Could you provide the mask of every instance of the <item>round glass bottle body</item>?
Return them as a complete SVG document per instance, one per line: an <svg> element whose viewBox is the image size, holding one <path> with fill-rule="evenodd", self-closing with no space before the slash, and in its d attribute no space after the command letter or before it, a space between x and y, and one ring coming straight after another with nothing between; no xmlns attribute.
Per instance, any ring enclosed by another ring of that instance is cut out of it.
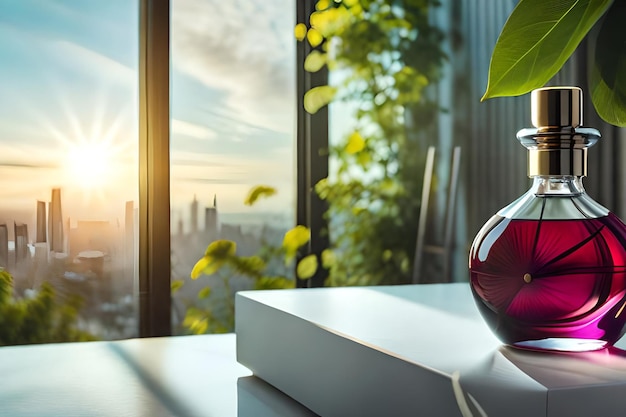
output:
<svg viewBox="0 0 626 417"><path fill-rule="evenodd" d="M501 210L484 225L475 238L470 251L470 284L478 309L489 326L504 343L521 348L540 350L583 351L600 349L614 344L626 332L626 227L618 217L588 197L582 185L581 177L569 176L536 176L530 190L513 203Z"/></svg>

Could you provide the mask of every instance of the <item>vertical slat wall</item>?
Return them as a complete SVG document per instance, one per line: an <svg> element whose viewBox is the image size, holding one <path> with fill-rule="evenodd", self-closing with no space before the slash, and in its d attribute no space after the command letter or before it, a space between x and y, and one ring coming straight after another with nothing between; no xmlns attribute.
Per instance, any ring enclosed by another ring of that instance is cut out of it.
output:
<svg viewBox="0 0 626 417"><path fill-rule="evenodd" d="M449 63L453 69L442 83L448 85L453 98L453 105L449 110L453 115L453 144L462 147L462 161L456 219L456 245L453 257L453 281L467 280L467 255L471 241L478 230L487 219L526 190L530 184L526 174L526 153L514 136L519 129L529 125L530 115L528 97L493 99L479 102L486 88L490 57L500 31L517 1L511 0L495 1L489 0L465 0L461 2L444 2L442 12L448 16L446 31L450 49ZM438 162L444 165L448 156L443 154ZM440 137L439 141L447 143L449 139Z"/></svg>
<svg viewBox="0 0 626 417"><path fill-rule="evenodd" d="M458 75L458 79L466 78L465 109L456 108L465 113L457 118L458 127L456 140L464 149L465 159L463 188L467 219L468 235L471 239L483 223L500 208L521 194L528 186L526 171L526 153L515 138L515 133L521 128L529 125L530 115L528 97L492 99L484 102L479 102L486 88L490 57L501 28L515 5L515 1L467 0L462 4L465 6L460 15L462 31L460 41L465 52L462 61L457 63L457 71L465 72Z"/></svg>

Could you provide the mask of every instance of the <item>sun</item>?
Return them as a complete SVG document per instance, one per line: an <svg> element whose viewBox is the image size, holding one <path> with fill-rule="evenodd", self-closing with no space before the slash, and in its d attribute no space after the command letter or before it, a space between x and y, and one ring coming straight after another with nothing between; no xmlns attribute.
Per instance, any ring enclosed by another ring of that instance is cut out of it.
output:
<svg viewBox="0 0 626 417"><path fill-rule="evenodd" d="M68 146L67 153L67 159L65 162L65 167L68 175L72 182L81 188L89 190L101 188L110 184L113 176L114 151L110 146L103 141L82 141Z"/></svg>

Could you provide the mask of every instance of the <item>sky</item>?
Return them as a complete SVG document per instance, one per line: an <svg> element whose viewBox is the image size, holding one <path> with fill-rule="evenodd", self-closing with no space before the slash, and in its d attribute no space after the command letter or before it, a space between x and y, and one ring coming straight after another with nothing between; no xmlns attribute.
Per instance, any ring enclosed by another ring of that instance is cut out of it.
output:
<svg viewBox="0 0 626 417"><path fill-rule="evenodd" d="M2 0L0 4L0 194L0 222L25 221L26 213L33 218L37 200L49 201L52 187L62 187L64 217L84 220L123 219L124 201L137 200L138 106L137 102L138 2L129 0ZM195 195L201 206L211 205L216 194L220 212L278 212L292 215L294 208L295 79L294 0L231 0L172 0L171 23L171 202L173 223L182 216L186 223L190 204ZM247 191L258 183L278 188L278 194L252 208L242 205Z"/></svg>

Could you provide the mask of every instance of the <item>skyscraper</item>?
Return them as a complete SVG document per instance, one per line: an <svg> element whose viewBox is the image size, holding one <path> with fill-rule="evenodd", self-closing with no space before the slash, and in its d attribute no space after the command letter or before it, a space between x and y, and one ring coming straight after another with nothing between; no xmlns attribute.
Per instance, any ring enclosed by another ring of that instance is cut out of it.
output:
<svg viewBox="0 0 626 417"><path fill-rule="evenodd" d="M213 207L205 207L205 232L209 237L211 239L216 239L218 236L218 220L217 203L216 196L215 194L213 203Z"/></svg>
<svg viewBox="0 0 626 417"><path fill-rule="evenodd" d="M46 205L44 201L37 201L36 236L36 243L43 243L47 241L46 232Z"/></svg>
<svg viewBox="0 0 626 417"><path fill-rule="evenodd" d="M133 201L127 201L125 205L124 237L124 273L126 281L131 283L134 275L135 267L135 210Z"/></svg>
<svg viewBox="0 0 626 417"><path fill-rule="evenodd" d="M50 204L49 216L48 231L50 246L50 251L54 252L63 253L65 252L64 247L64 231L62 215L61 200L61 192L60 188L52 188L52 196Z"/></svg>
<svg viewBox="0 0 626 417"><path fill-rule="evenodd" d="M191 205L191 228L190 233L193 234L198 232L198 202L196 196L197 195L194 195L194 199Z"/></svg>
<svg viewBox="0 0 626 417"><path fill-rule="evenodd" d="M29 255L28 244L29 239L28 236L28 229L26 224L14 222L15 248L15 252L16 264L21 261L27 259Z"/></svg>
<svg viewBox="0 0 626 417"><path fill-rule="evenodd" d="M8 228L6 224L0 224L0 267L7 269L9 268L8 262L9 260L8 235Z"/></svg>

